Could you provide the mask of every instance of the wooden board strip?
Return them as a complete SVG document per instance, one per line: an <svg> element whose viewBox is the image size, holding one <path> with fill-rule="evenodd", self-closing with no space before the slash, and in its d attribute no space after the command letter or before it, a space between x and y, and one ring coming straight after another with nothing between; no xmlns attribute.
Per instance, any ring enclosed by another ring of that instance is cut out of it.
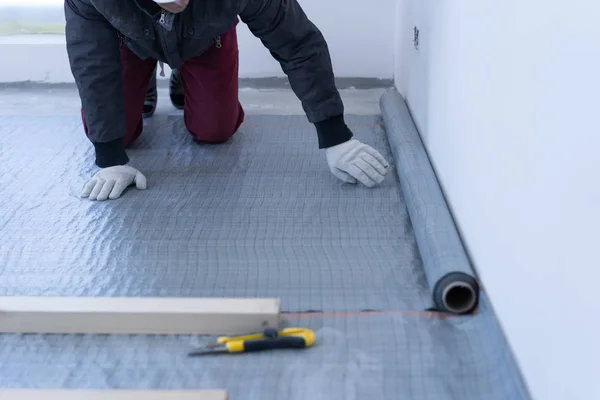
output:
<svg viewBox="0 0 600 400"><path fill-rule="evenodd" d="M38 399L43 400L228 400L228 396L225 391L213 390L189 390L183 391L171 390L173 391L163 390L57 390L27 389L16 389L14 390L0 390L0 400L34 400Z"/></svg>
<svg viewBox="0 0 600 400"><path fill-rule="evenodd" d="M0 298L0 333L59 333L82 334L185 334L226 335L258 332L267 327L278 327L280 312L280 299L260 298L167 298L121 297L23 297L9 296Z"/></svg>

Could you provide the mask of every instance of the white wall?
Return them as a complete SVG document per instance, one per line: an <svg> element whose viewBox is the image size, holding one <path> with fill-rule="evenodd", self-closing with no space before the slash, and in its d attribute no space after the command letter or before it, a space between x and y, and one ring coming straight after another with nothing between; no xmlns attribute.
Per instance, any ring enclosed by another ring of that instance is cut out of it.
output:
<svg viewBox="0 0 600 400"><path fill-rule="evenodd" d="M321 30L328 42L336 76L341 77L359 77L392 79L394 70L394 36L395 22L393 18L396 0L377 0L377 8L371 3L358 0L298 0L309 17ZM240 75L247 77L282 76L281 69L268 53L260 41L251 34L245 25L241 24L239 32L240 50ZM343 23L334 22L335 18Z"/></svg>
<svg viewBox="0 0 600 400"><path fill-rule="evenodd" d="M301 5L309 17L320 29L328 41L336 76L341 77L358 77L392 79L394 70L394 20L395 0L377 0L377 7L359 0L300 0ZM28 80L50 82L72 82L73 79L68 68L68 62L64 44L64 37L44 38L0 37L0 53L3 59L11 60L13 67L9 68L5 66L0 70L0 82L11 82ZM284 76L279 65L272 57L257 38L252 35L244 24L240 24L238 29L240 53L240 78L250 78ZM64 0L0 0L0 12L3 6L16 3L23 7L31 3L33 7L17 13L2 13L6 19L8 14L22 19L24 14L32 17L37 13L36 8L39 4L61 8ZM32 59L31 50L39 53ZM23 46L23 40L27 40L28 46ZM334 22L334 18L344 22Z"/></svg>
<svg viewBox="0 0 600 400"><path fill-rule="evenodd" d="M397 19L401 22L397 34L396 85L408 100L471 253L519 363L532 395L537 400L600 400L600 308L599 304L600 260L598 249L600 222L600 44L600 3L583 0L570 1L514 0L498 2L411 0L398 0ZM412 28L416 23L420 30L420 46L418 51L412 47Z"/></svg>

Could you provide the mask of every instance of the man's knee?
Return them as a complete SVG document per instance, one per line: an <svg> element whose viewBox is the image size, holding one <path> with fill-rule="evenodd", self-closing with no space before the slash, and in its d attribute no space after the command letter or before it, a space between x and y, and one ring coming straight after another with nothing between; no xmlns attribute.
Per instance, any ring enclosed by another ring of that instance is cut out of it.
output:
<svg viewBox="0 0 600 400"><path fill-rule="evenodd" d="M195 141L200 143L217 144L224 143L228 141L235 133L235 132L219 130L211 131L203 130L199 132L194 132L190 130L190 132Z"/></svg>
<svg viewBox="0 0 600 400"><path fill-rule="evenodd" d="M196 141L204 143L213 143L215 144L227 142L236 133L244 118L244 113L240 106L237 115L223 115L221 116L215 115L210 118L203 119L199 118L185 118L186 127L189 132Z"/></svg>
<svg viewBox="0 0 600 400"><path fill-rule="evenodd" d="M217 124L208 124L204 125L187 123L186 126L189 132L196 141L206 143L223 143L229 140L235 133L235 132L230 126Z"/></svg>

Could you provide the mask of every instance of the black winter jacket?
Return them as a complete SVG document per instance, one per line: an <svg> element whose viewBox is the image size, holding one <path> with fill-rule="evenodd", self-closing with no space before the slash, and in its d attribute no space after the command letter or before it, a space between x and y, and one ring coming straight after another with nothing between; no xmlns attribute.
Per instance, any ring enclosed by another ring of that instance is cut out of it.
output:
<svg viewBox="0 0 600 400"><path fill-rule="evenodd" d="M310 122L315 124L320 148L326 148L349 140L353 136L343 119L344 108L335 84L328 46L319 29L308 19L297 0L191 0L186 10L179 14L170 14L159 8L148 7L137 0L65 0L66 40L70 66L77 85L88 130L88 136L96 150L96 164L102 168L129 162L122 140L127 130L123 99L119 41L123 41L135 54L144 59L149 57L165 63L175 70L188 59L200 55L212 45L216 37L232 28L240 18L261 41L282 67Z"/></svg>

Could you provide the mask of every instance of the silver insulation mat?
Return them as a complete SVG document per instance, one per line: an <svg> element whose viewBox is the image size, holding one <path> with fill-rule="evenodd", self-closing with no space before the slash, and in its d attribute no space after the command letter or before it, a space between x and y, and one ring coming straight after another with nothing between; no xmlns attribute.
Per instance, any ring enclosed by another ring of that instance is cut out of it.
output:
<svg viewBox="0 0 600 400"><path fill-rule="evenodd" d="M354 311L358 309L425 309L429 304L427 282L397 179L393 170L382 186L374 190L362 186L343 184L329 172L324 152L318 149L314 130L304 117L250 116L231 142L223 145L204 146L194 143L186 132L181 116L154 117L131 153L131 164L147 175L149 189L142 192L132 189L116 201L99 203L80 198L81 189L94 172L93 151L82 132L78 117L59 116L44 118L3 118L0 184L3 193L0 202L0 295L23 295L280 297L285 311ZM381 150L390 162L392 157L380 117L347 117L358 138Z"/></svg>
<svg viewBox="0 0 600 400"><path fill-rule="evenodd" d="M186 352L209 339L189 336L0 335L0 388L226 388L232 400L308 399L335 399L498 400L527 398L512 356L484 294L475 315L447 317L422 311L431 306L432 292L408 212L407 202L395 168L380 187L372 189L341 183L328 171L324 153L317 149L315 129L300 116L250 116L230 143L216 146L196 145L186 133L181 116L155 116L147 125L143 136L130 151L133 164L148 176L148 191L130 190L121 199L97 204L78 197L85 182L94 172L92 148L83 134L78 116L1 117L0 135L0 295L149 296L279 296L290 325L314 328L318 344L307 350L187 359ZM348 116L347 121L357 138L378 148L391 162L394 155L380 116ZM383 314L355 314L362 310L380 310Z"/></svg>

